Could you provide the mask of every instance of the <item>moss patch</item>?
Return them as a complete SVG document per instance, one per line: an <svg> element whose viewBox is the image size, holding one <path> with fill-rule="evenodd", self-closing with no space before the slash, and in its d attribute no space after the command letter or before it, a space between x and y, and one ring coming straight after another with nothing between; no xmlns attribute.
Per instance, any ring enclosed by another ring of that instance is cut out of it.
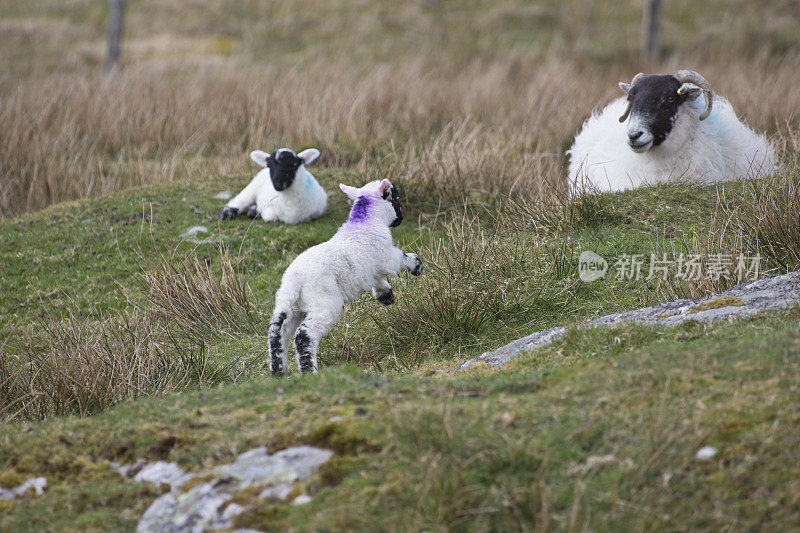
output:
<svg viewBox="0 0 800 533"><path fill-rule="evenodd" d="M733 306L743 306L744 302L739 297L731 296L722 296L699 304L688 312L688 314L692 314L713 309L715 309Z"/></svg>

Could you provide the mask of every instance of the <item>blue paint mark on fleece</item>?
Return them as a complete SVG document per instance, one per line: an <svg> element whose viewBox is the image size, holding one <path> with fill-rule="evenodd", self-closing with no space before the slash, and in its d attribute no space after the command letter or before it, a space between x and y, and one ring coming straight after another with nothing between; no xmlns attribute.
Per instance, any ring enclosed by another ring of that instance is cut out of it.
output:
<svg viewBox="0 0 800 533"><path fill-rule="evenodd" d="M717 142L722 143L730 136L730 123L721 119L721 114L720 110L721 102L717 98L716 105L712 106L712 110L710 114L703 123L704 126L709 135ZM690 105L700 113L706 108L704 96L701 93Z"/></svg>
<svg viewBox="0 0 800 533"><path fill-rule="evenodd" d="M371 202L369 198L360 195L355 203L351 211L348 222L359 223L364 222L368 219Z"/></svg>

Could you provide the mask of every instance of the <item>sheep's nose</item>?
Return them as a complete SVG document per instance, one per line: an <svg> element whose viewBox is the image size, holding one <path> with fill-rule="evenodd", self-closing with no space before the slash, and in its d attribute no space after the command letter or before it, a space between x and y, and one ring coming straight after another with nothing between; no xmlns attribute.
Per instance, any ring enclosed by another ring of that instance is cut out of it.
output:
<svg viewBox="0 0 800 533"><path fill-rule="evenodd" d="M628 136L631 142L633 142L640 138L643 135L644 131L642 130L637 130L633 131L628 131Z"/></svg>

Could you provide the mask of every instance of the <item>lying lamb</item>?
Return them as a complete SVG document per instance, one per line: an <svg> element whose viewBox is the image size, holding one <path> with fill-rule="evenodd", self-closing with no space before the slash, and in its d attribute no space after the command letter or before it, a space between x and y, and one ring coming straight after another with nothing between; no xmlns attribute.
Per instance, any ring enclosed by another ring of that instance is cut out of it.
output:
<svg viewBox="0 0 800 533"><path fill-rule="evenodd" d="M715 95L706 79L695 71L681 70L671 75L636 75L630 84L621 82L619 86L628 96L614 101L586 121L570 149L569 184L573 193L587 190L614 191L638 187L642 185L687 180L699 184L709 184L747 177L772 174L778 170L774 150L764 136L755 133L739 120L729 102Z"/></svg>
<svg viewBox="0 0 800 533"><path fill-rule="evenodd" d="M220 220L231 219L244 212L251 218L261 217L266 222L280 221L289 224L295 224L316 219L323 215L327 208L327 193L305 167L317 158L320 154L318 150L311 148L296 154L290 149L282 148L271 154L258 150L251 152L251 159L264 168L254 178L237 196L230 200L220 214Z"/></svg>
<svg viewBox="0 0 800 533"><path fill-rule="evenodd" d="M397 191L388 179L371 182L359 189L340 184L341 189L354 203L348 219L331 239L306 250L293 261L283 274L281 285L275 296L275 307L269 327L269 344L272 374L284 374L288 367L284 339L296 330L294 342L298 366L302 372L316 372L319 342L337 320L345 305L371 287L373 295L380 303L388 305L394 302L394 294L386 278L404 269L416 276L422 272L422 262L415 253L407 254L393 245L390 227L397 227L403 219Z"/></svg>

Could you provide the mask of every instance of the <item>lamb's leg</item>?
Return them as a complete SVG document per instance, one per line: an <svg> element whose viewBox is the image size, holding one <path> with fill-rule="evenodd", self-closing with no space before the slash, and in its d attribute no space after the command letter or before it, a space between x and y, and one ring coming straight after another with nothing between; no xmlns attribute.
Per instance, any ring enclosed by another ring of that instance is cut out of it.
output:
<svg viewBox="0 0 800 533"><path fill-rule="evenodd" d="M395 302L393 291L386 279L380 279L372 289L373 295L377 301L385 305L389 305Z"/></svg>
<svg viewBox="0 0 800 533"><path fill-rule="evenodd" d="M257 214L266 222L274 222L278 220L277 216L271 208L266 207Z"/></svg>
<svg viewBox="0 0 800 533"><path fill-rule="evenodd" d="M277 308L270 322L269 332L270 367L273 374L280 375L287 373L288 369L288 361L285 340L290 333L295 330L302 316L291 310L286 310L278 311Z"/></svg>
<svg viewBox="0 0 800 533"><path fill-rule="evenodd" d="M223 209L220 215L220 220L231 219L246 211L250 214L248 210L255 205L257 196L264 182L268 177L268 172L260 171L253 179L239 194L229 201Z"/></svg>
<svg viewBox="0 0 800 533"><path fill-rule="evenodd" d="M341 303L335 302L331 307L325 306L320 306L313 310L309 311L302 323L297 330L294 341L298 365L301 372L309 372L316 373L318 368L317 355L319 344L322 338L330 329L336 321L343 307Z"/></svg>

